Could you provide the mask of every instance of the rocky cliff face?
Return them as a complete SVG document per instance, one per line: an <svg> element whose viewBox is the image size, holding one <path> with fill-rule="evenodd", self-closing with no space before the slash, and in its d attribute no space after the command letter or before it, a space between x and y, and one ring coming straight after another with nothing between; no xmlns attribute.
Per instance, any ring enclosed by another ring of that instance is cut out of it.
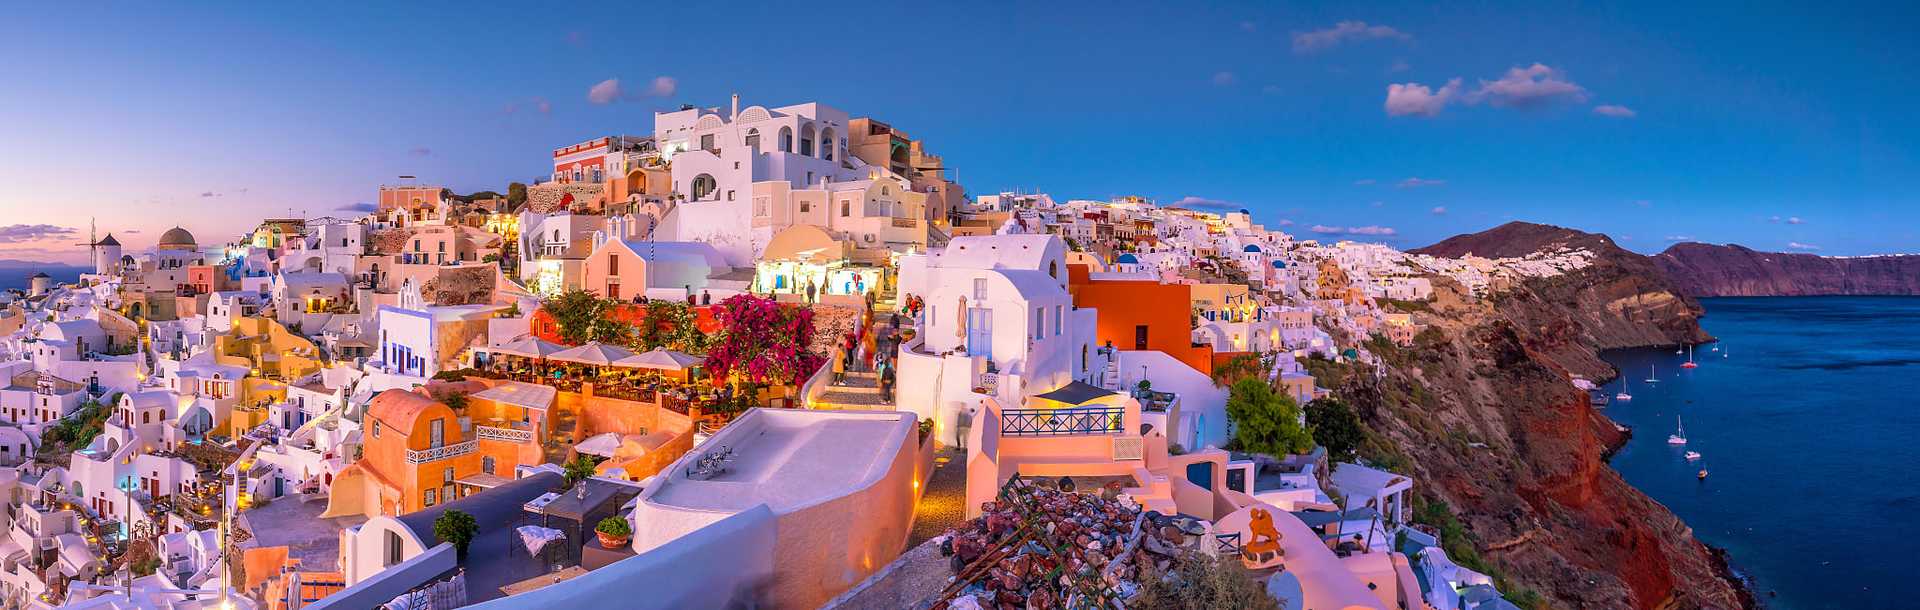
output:
<svg viewBox="0 0 1920 610"><path fill-rule="evenodd" d="M1627 434L1589 406L1585 394L1570 386L1569 373L1604 379L1613 372L1595 353L1604 348L1706 340L1698 325L1699 305L1674 291L1644 257L1622 250L1604 237L1550 227L1518 224L1442 242L1427 251L1445 254L1469 247L1482 256L1516 256L1532 249L1566 245L1590 248L1598 255L1593 266L1564 276L1526 282L1488 300L1468 300L1452 282L1441 282L1431 310L1416 314L1429 327L1410 349L1374 343L1387 365L1381 377L1351 372L1332 382L1363 416L1376 439L1364 453L1401 464L1419 478L1428 501L1451 505L1475 546L1514 586L1536 590L1555 608L1737 608L1747 604L1734 584L1723 577L1713 555L1674 514L1624 482L1604 458Z"/></svg>
<svg viewBox="0 0 1920 610"><path fill-rule="evenodd" d="M1741 246L1680 243L1653 257L1652 261L1685 294L1692 296L1801 296L1824 295L1920 295L1920 256L1915 255L1839 258L1800 253L1759 252Z"/></svg>

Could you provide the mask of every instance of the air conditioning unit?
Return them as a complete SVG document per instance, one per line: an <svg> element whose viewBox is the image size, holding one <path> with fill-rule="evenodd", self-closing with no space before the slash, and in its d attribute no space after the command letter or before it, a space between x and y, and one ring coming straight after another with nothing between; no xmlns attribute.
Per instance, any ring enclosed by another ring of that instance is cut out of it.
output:
<svg viewBox="0 0 1920 610"><path fill-rule="evenodd" d="M1142 436L1128 436L1126 437L1116 437L1112 439L1112 459L1116 461L1136 461L1143 460L1144 445Z"/></svg>

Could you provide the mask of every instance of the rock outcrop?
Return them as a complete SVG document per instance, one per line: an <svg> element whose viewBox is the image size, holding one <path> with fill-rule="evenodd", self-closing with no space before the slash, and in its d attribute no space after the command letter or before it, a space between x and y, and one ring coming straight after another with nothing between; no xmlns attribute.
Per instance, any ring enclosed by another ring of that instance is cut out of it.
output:
<svg viewBox="0 0 1920 610"><path fill-rule="evenodd" d="M1859 257L1827 257L1803 253L1760 252L1738 245L1715 245L1689 242L1676 244L1651 259L1684 294L1697 297L1720 296L1905 295L1920 295L1920 255L1898 255Z"/></svg>
<svg viewBox="0 0 1920 610"><path fill-rule="evenodd" d="M1371 345L1387 364L1383 375L1345 374L1329 381L1361 414L1378 443L1365 452L1400 464L1423 482L1422 494L1452 507L1473 545L1513 586L1539 592L1551 606L1575 608L1738 608L1750 604L1707 547L1671 512L1626 483L1604 460L1628 434L1590 406L1584 393L1570 385L1570 374L1601 380L1614 373L1596 354L1600 349L1708 340L1696 322L1702 310L1691 298L1677 293L1645 257L1620 249L1607 237L1541 225L1514 223L1480 234L1453 238L1422 251L1438 254L1507 257L1565 245L1595 251L1594 265L1558 277L1529 279L1485 299L1471 299L1453 282L1440 280L1431 310L1415 314L1429 328L1407 349L1378 341Z"/></svg>

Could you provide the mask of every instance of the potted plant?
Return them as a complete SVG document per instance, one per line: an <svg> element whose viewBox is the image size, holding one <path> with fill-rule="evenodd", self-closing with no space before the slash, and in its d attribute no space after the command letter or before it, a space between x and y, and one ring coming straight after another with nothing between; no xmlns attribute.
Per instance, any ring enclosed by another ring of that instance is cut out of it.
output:
<svg viewBox="0 0 1920 610"><path fill-rule="evenodd" d="M471 514L458 510L448 510L434 520L433 529L435 536L442 541L452 544L455 548L457 558L465 559L469 546L477 533L478 528L476 520Z"/></svg>
<svg viewBox="0 0 1920 610"><path fill-rule="evenodd" d="M630 541L632 531L631 527L623 517L616 515L606 517L598 523L595 529L596 535L602 547L609 549L617 549L625 547Z"/></svg>

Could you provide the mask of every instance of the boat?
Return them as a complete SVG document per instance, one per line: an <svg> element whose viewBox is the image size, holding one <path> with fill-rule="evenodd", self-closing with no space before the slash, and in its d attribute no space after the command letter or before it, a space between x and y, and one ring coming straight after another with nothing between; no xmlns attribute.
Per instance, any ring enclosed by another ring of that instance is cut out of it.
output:
<svg viewBox="0 0 1920 610"><path fill-rule="evenodd" d="M1615 399L1618 401L1628 401L1632 400L1632 396L1628 391L1627 381L1624 377L1621 379L1622 383L1622 387L1620 392L1616 394Z"/></svg>
<svg viewBox="0 0 1920 610"><path fill-rule="evenodd" d="M1698 479L1703 480L1708 476L1708 469L1702 469L1698 471L1697 476Z"/></svg>
<svg viewBox="0 0 1920 610"><path fill-rule="evenodd" d="M1695 461L1701 459L1701 453L1694 451L1689 451L1684 454L1686 460Z"/></svg>
<svg viewBox="0 0 1920 610"><path fill-rule="evenodd" d="M1667 443L1671 445L1684 445L1688 442L1685 436L1684 427L1680 420L1680 418L1677 414L1676 419L1677 428L1675 433L1669 436Z"/></svg>
<svg viewBox="0 0 1920 610"><path fill-rule="evenodd" d="M1711 348L1711 351L1716 352L1720 351L1721 347L1717 345L1716 345Z"/></svg>
<svg viewBox="0 0 1920 610"><path fill-rule="evenodd" d="M1691 346L1689 344L1687 351L1688 361L1680 365L1680 367L1688 369L1697 368L1698 365L1693 361L1693 355Z"/></svg>
<svg viewBox="0 0 1920 610"><path fill-rule="evenodd" d="M1652 365L1650 365L1650 376L1644 381L1647 383L1658 383L1659 381L1655 372L1655 367Z"/></svg>

